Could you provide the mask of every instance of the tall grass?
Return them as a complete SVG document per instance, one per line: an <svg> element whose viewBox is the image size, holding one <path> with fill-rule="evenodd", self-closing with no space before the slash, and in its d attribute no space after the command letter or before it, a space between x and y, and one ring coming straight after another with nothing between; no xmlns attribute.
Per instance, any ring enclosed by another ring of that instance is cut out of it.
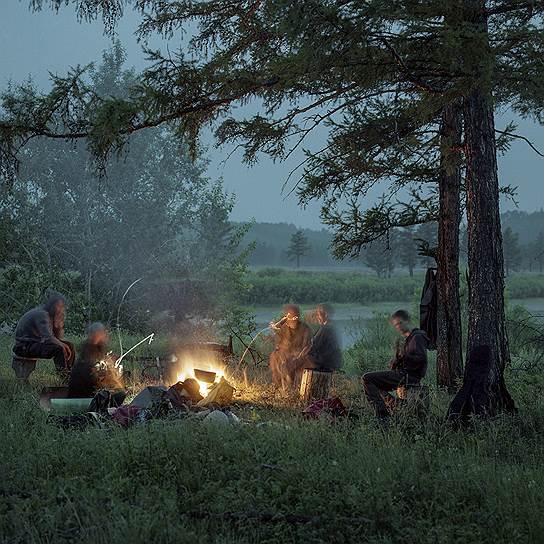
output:
<svg viewBox="0 0 544 544"><path fill-rule="evenodd" d="M294 302L302 304L314 304L324 301L340 303L349 303L368 304L378 302L410 301L415 296L419 297L423 286L424 277L420 274L412 278L407 276L397 276L390 278L380 278L352 272L327 272L291 271L280 269L265 269L249 274L247 280L251 287L242 302L248 305L273 305L288 302ZM544 297L544 275L522 276L518 275L507 278L507 292L509 297L515 299ZM466 292L466 285L461 290Z"/></svg>
<svg viewBox="0 0 544 544"><path fill-rule="evenodd" d="M37 403L37 389L55 381L51 363L39 362L32 390L19 390L9 367L9 337L0 338L0 541L5 543L218 542L254 543L258 542L485 543L540 542L544 533L544 476L542 372L508 374L508 384L520 408L520 415L478 425L470 433L451 432L442 425L448 396L433 389L430 417L425 421L397 421L386 434L376 427L367 407L360 402L358 381L348 379L339 392L344 400L355 407L361 418L332 425L322 421L308 422L299 419L300 407L285 399L276 399L276 408L270 408L271 390L254 386L255 394L247 402L240 396L233 410L261 423L274 420L276 424L248 423L239 427L215 428L188 421L157 421L127 430L117 428L64 431L50 425ZM219 516L226 512L269 512L315 517L315 523L261 523L252 518L230 521ZM374 349L392 339L379 322L367 333L366 348ZM219 514L196 519L189 513L195 511Z"/></svg>

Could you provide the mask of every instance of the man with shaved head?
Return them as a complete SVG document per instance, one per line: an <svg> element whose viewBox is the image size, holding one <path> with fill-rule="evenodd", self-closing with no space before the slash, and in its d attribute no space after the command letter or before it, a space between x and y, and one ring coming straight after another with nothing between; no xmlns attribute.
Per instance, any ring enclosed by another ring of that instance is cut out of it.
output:
<svg viewBox="0 0 544 544"><path fill-rule="evenodd" d="M300 320L300 309L297 305L291 304L284 306L282 319L278 322L269 324L274 333L275 348L270 357L270 368L272 372L273 383L278 386L287 387L293 384L294 378L290 370L293 361L298 359L310 343L311 337L311 331L309 326Z"/></svg>

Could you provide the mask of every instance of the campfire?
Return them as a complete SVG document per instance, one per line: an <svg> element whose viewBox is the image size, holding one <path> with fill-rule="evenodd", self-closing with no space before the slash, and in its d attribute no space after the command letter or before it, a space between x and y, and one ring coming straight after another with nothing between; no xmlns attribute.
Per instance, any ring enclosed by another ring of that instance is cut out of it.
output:
<svg viewBox="0 0 544 544"><path fill-rule="evenodd" d="M205 398L213 385L219 383L225 375L225 370L221 363L205 361L196 361L185 354L180 357L175 357L180 366L177 376L177 382L183 382L190 377L198 382L200 394Z"/></svg>

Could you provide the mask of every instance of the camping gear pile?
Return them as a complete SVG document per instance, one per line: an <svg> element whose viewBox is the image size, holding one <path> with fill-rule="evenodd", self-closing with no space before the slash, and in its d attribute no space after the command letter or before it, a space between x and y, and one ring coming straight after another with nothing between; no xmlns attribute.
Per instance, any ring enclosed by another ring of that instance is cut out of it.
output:
<svg viewBox="0 0 544 544"><path fill-rule="evenodd" d="M126 428L136 424L140 424L156 419L179 419L183 418L201 420L206 423L223 425L236 424L241 421L228 408L233 399L234 387L223 378L210 387L205 398L200 392L200 386L197 380L189 378L184 381L177 382L169 388L162 385L145 387L129 404L123 404L127 392L101 390L91 399L68 399L66 388L45 388L40 398L40 406L50 412L49 418L50 422L64 429L72 428L81 429L91 425L103 427L109 423L114 423Z"/></svg>

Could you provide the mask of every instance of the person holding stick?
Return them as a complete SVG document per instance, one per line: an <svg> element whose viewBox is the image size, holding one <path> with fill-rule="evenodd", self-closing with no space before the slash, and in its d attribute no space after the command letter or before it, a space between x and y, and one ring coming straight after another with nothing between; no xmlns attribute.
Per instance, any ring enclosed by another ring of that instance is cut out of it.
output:
<svg viewBox="0 0 544 544"><path fill-rule="evenodd" d="M300 320L300 309L297 305L289 304L284 307L282 319L278 322L273 322L269 325L274 334L275 348L271 355L269 364L272 374L272 378L274 385L284 388L293 385L293 379L291 369L295 364L294 360L299 358L304 349L309 345L311 337L311 331L309 326Z"/></svg>
<svg viewBox="0 0 544 544"><path fill-rule="evenodd" d="M291 362L290 375L294 377L304 369L311 369L327 371L331 371L338 370L342 364L342 353L336 330L332 322L333 310L331 306L327 304L318 304L315 314L315 318L320 327L312 338L309 344L302 352L299 357Z"/></svg>

